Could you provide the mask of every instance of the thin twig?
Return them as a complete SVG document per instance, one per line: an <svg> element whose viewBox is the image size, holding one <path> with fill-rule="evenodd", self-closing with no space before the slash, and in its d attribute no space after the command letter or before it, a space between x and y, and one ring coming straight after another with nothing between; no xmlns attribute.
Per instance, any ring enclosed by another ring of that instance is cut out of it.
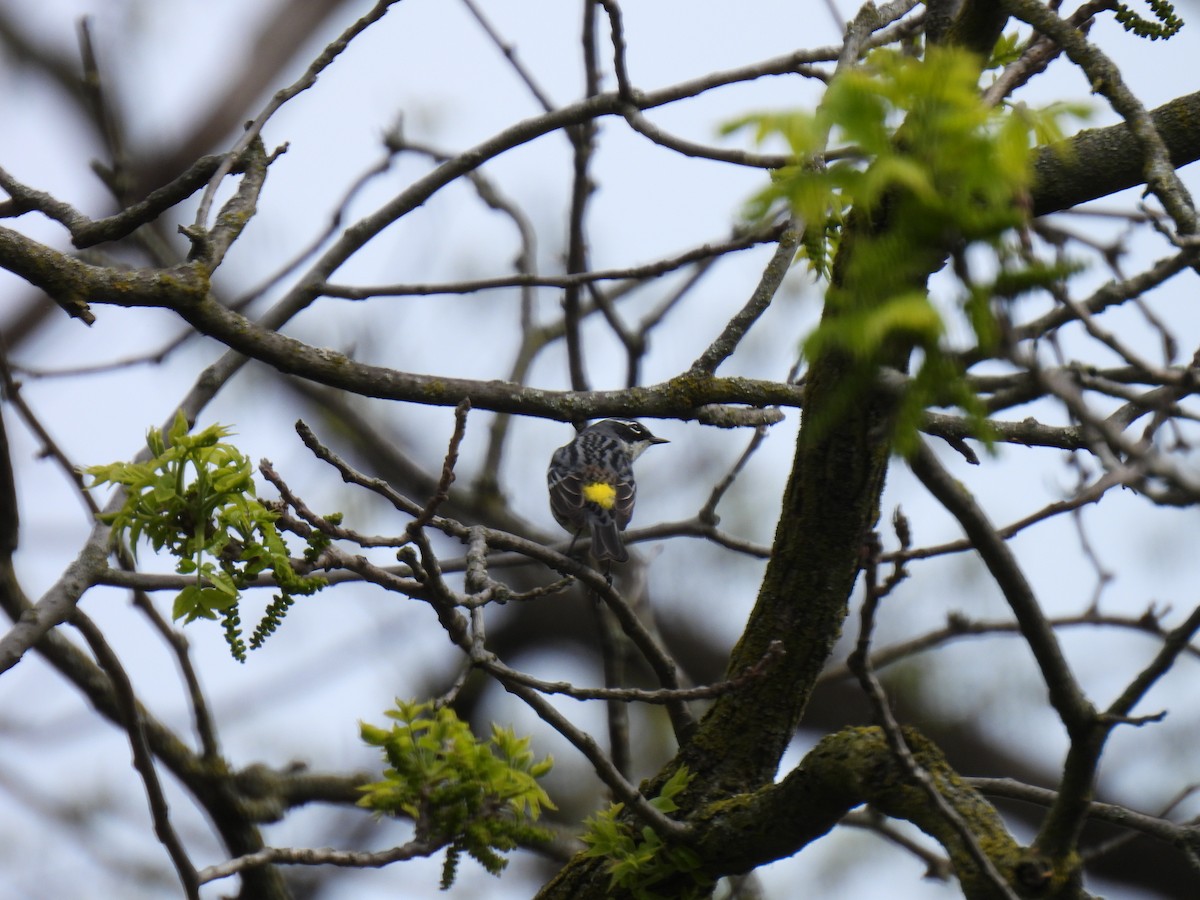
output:
<svg viewBox="0 0 1200 900"><path fill-rule="evenodd" d="M68 457L24 399L21 390L21 384L13 378L6 352L0 346L0 381L3 387L3 398L12 404L27 426L35 435L42 444L42 452L53 459L71 482L89 514L90 522L100 513L100 509L93 496L87 489L83 475L78 467Z"/></svg>
<svg viewBox="0 0 1200 900"><path fill-rule="evenodd" d="M774 663L785 652L782 643L774 640L759 663L732 678L706 685L689 688L648 690L635 688L593 688L581 687L565 682L550 682L510 668L489 653L475 662L498 678L511 679L545 694L559 694L579 701L608 700L624 703L644 703L656 705L714 698L738 690L751 681L763 677Z"/></svg>
<svg viewBox="0 0 1200 900"><path fill-rule="evenodd" d="M1200 605L1187 617L1187 619L1165 636L1162 646L1154 658L1130 683L1103 713L1101 718L1117 721L1127 717L1135 705L1144 697L1146 693L1172 666L1179 655L1190 648L1190 640L1200 627Z"/></svg>
<svg viewBox="0 0 1200 900"><path fill-rule="evenodd" d="M842 826L858 828L870 831L897 845L924 863L926 867L925 877L948 883L953 876L953 865L947 857L928 848L891 825L887 817L868 807L861 811L853 811L842 817L838 824Z"/></svg>
<svg viewBox="0 0 1200 900"><path fill-rule="evenodd" d="M802 238L802 231L793 223L782 234L774 254L764 270L759 282L745 305L727 324L722 332L690 367L689 374L714 374L719 365L733 353L751 327L768 308L791 266Z"/></svg>
<svg viewBox="0 0 1200 900"><path fill-rule="evenodd" d="M548 95L537 83L532 74L518 58L515 47L504 39L478 7L474 0L460 0L476 20L492 42L502 54L545 112L550 112L555 106Z"/></svg>
<svg viewBox="0 0 1200 900"><path fill-rule="evenodd" d="M471 407L469 398L464 398L455 408L455 425L444 460L441 474L434 494L413 520L406 528L405 535L410 538L431 521L440 507L448 498L451 485L455 479L455 467L457 463L459 448L464 437L468 413Z"/></svg>
<svg viewBox="0 0 1200 900"><path fill-rule="evenodd" d="M878 560L878 551L870 553L864 568L867 591L862 604L860 631L856 646L846 664L856 675L873 708L876 720L882 729L890 749L903 768L929 798L938 812L950 825L962 842L972 860L1001 897L1011 900L1020 900L981 847L969 825L938 789L929 773L914 756L899 724L892 712L884 688L871 667L870 644L878 605L883 595L875 577Z"/></svg>
<svg viewBox="0 0 1200 900"><path fill-rule="evenodd" d="M701 522L715 526L719 520L716 514L716 509L722 499L752 456L759 449L766 438L768 431L767 426L759 426L755 430L745 449L731 468L714 487L704 505L697 514L696 518Z"/></svg>
<svg viewBox="0 0 1200 900"><path fill-rule="evenodd" d="M224 158L211 177L201 198L194 226L202 232L206 229L209 212L219 184L230 172L234 162L259 136L267 121L292 98L313 86L321 72L331 64L349 45L352 40L381 18L398 0L378 0L374 7L348 28L323 50L296 82L276 92L263 109L248 126L243 134Z"/></svg>
<svg viewBox="0 0 1200 900"><path fill-rule="evenodd" d="M871 660L872 667L878 670L959 639L966 637L1020 635L1019 624L1009 620L973 620L958 612L952 612L947 617L946 625L911 639L874 651ZM1163 640L1169 635L1160 622L1160 614L1152 608L1139 616L1104 615L1092 609L1078 615L1055 617L1048 620L1052 628L1097 627L1118 628L1142 633ZM821 674L820 683L842 680L854 676L848 667L843 665L829 667ZM1184 650L1195 659L1200 659L1200 647L1190 644Z"/></svg>
<svg viewBox="0 0 1200 900"><path fill-rule="evenodd" d="M615 621L613 615L598 598L593 597L592 608L594 612L606 691L618 691L624 689L630 648L629 642ZM610 698L604 703L609 741L609 752L614 768L627 779L632 780L633 763L631 747L629 705L615 698Z"/></svg>
<svg viewBox="0 0 1200 900"><path fill-rule="evenodd" d="M1070 498L1050 503L1038 510L1005 526L996 529L996 535L1005 540L1034 525L1064 513L1069 513L1085 505L1098 502L1110 490L1123 484L1119 476L1106 472L1089 485L1080 489ZM898 559L915 560L971 550L974 546L968 538L932 546L884 553L881 561L890 562Z"/></svg>
<svg viewBox="0 0 1200 900"><path fill-rule="evenodd" d="M84 16L78 22L78 35L83 72L82 82L89 111L108 149L111 165L107 170L102 170L98 162L93 164L122 207L129 201L130 176L128 169L128 156L124 146L123 131L108 97L95 49L90 16Z"/></svg>
<svg viewBox="0 0 1200 900"><path fill-rule="evenodd" d="M1091 727L1095 719L1095 710L1087 699L1067 663L1053 631L1045 617L1029 584L1007 543L996 531L966 489L946 471L931 449L922 441L909 460L910 468L935 498L957 519L1007 600L1036 659L1049 692L1051 702L1070 733L1074 734Z"/></svg>
<svg viewBox="0 0 1200 900"><path fill-rule="evenodd" d="M727 240L705 244L674 256L642 265L613 269L602 269L558 275L540 274L520 274L462 281L425 284L401 284L353 287L328 283L321 286L321 296L357 300L388 296L422 296L442 294L462 294L518 287L564 288L605 281L641 281L658 277L689 265L723 256L728 253L749 249L763 243L776 243L786 228L786 223L763 229L741 231Z"/></svg>
<svg viewBox="0 0 1200 900"><path fill-rule="evenodd" d="M593 119L586 119L565 130L573 149L571 190L566 253L566 270L569 275L588 270L588 253L585 226L588 201L596 187L591 178L590 169L597 125ZM577 285L568 285L564 291L562 301L570 385L574 391L588 390L588 385L581 336L581 291ZM581 37L585 87L584 98L589 100L601 93L596 41L596 0L583 0L583 21Z"/></svg>
<svg viewBox="0 0 1200 900"><path fill-rule="evenodd" d="M511 682L500 682L504 688L522 700L542 719L577 748L589 761L599 777L610 788L617 799L624 803L660 835L671 840L687 840L693 833L688 825L670 818L653 806L616 768L590 735L577 728L538 692L522 684Z"/></svg>
<svg viewBox="0 0 1200 900"><path fill-rule="evenodd" d="M136 588L133 592L133 603L150 621L152 625L172 650L188 693L189 702L192 712L193 726L199 739L203 757L210 762L220 759L220 746L217 736L216 724L213 718L196 669L191 660L187 638L162 617L147 594ZM122 554L122 566L127 562ZM195 578L187 576L193 584Z"/></svg>
<svg viewBox="0 0 1200 900"><path fill-rule="evenodd" d="M330 848L288 848L268 847L204 869L198 873L199 883L203 884L231 876L249 869L269 865L327 865L360 868L377 868L401 861L430 856L442 849L449 841L432 842L421 840L414 840L400 846L381 851L347 851Z"/></svg>
<svg viewBox="0 0 1200 900"><path fill-rule="evenodd" d="M1165 144L1146 109L1126 85L1118 67L1098 47L1088 42L1072 23L1058 17L1055 12L1036 0L1002 0L1004 6L1013 15L1054 40L1066 54L1087 76L1090 84L1107 99L1114 110L1123 117L1143 151L1145 182L1148 189L1160 200L1182 235L1196 234L1197 216L1190 194L1176 172Z"/></svg>
<svg viewBox="0 0 1200 900"><path fill-rule="evenodd" d="M167 851L174 865L186 897L190 900L199 900L200 881L183 845L170 821L169 809L156 772L154 759L142 722L140 706L128 675L105 639L101 630L81 611L76 609L71 618L72 624L81 632L111 684L119 709L122 723L129 737L134 766L141 778L147 795L155 833Z"/></svg>
<svg viewBox="0 0 1200 900"><path fill-rule="evenodd" d="M1157 816L1140 813L1123 806L1093 800L1086 809L1089 818L1130 829L1156 838L1176 846L1183 846L1189 849L1189 860L1198 872L1195 855L1200 848L1200 826L1193 823L1178 824ZM967 783L982 793L990 796L1027 802L1050 808L1058 799L1058 791L1023 783L1011 778L987 778L976 777L965 779ZM1189 794L1196 790L1192 785L1184 793Z"/></svg>

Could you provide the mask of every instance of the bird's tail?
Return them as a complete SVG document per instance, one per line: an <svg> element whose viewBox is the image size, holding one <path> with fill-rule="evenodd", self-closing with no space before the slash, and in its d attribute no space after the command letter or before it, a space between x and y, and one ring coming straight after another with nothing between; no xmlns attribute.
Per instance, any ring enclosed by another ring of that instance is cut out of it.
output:
<svg viewBox="0 0 1200 900"><path fill-rule="evenodd" d="M611 515L594 515L590 517L591 545L592 554L599 560L612 560L618 562L625 562L628 558L628 553L624 546L620 532L615 521Z"/></svg>

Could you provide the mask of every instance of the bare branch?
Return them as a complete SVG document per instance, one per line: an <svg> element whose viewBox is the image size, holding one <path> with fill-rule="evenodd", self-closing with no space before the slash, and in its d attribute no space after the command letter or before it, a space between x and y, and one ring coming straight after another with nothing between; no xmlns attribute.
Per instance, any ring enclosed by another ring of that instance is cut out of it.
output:
<svg viewBox="0 0 1200 900"><path fill-rule="evenodd" d="M53 629L73 616L77 603L87 589L96 583L97 576L106 569L110 531L107 526L97 523L75 560L67 566L62 575L34 606L22 614L0 641L0 674L15 666L31 648Z"/></svg>
<svg viewBox="0 0 1200 900"><path fill-rule="evenodd" d="M951 826L962 842L969 856L998 895L1009 900L1018 900L1017 895L982 848L976 836L967 822L943 795L929 773L919 763L909 747L900 725L891 710L884 688L871 667L870 642L879 603L885 592L878 590L875 573L878 550L877 546L865 566L867 591L862 604L860 632L855 648L847 661L848 668L856 674L871 703L876 720L884 732L889 748L907 774L928 797L936 810Z"/></svg>
<svg viewBox="0 0 1200 900"><path fill-rule="evenodd" d="M1133 830L1172 844L1186 844L1189 848L1194 867L1200 873L1200 865L1195 865L1200 854L1200 826L1193 824L1177 824L1159 817L1137 812L1118 805L1093 801L1088 807L1088 817ZM1052 790L1022 783L1010 778L971 778L967 781L979 791L990 796L1024 801L1050 808L1057 799L1058 793Z"/></svg>
<svg viewBox="0 0 1200 900"><path fill-rule="evenodd" d="M526 273L492 278L433 284L406 284L354 287L326 283L319 290L322 296L356 300L374 297L473 293L486 290L519 287L564 288L611 280L640 281L657 277L695 263L709 260L765 243L778 241L786 227L785 223L761 229L741 229L731 238L722 242L708 243L677 255L642 265L618 269L596 270L556 275Z"/></svg>
<svg viewBox="0 0 1200 900"><path fill-rule="evenodd" d="M1171 667L1180 654L1190 649L1190 640L1200 627L1200 607L1196 607L1184 622L1167 634L1158 654L1113 702L1104 713L1105 717L1113 719L1127 716L1136 704L1143 698L1146 693Z"/></svg>
<svg viewBox="0 0 1200 900"><path fill-rule="evenodd" d="M959 522L1005 596L1037 660L1049 692L1051 702L1072 736L1089 732L1095 721L1095 710L1085 696L1067 664L1057 640L1012 552L962 485L947 472L927 445L921 444L908 462L914 474Z"/></svg>
<svg viewBox="0 0 1200 900"><path fill-rule="evenodd" d="M784 653L781 642L771 644L768 654L756 665L733 678L691 688L649 690L634 688L591 688L579 687L566 682L549 682L510 668L503 664L493 654L487 653L476 659L478 665L496 676L499 680L510 679L543 693L564 695L580 701L595 700L613 700L625 703L643 703L659 705L676 702L709 699L738 689L751 680L763 677L776 659Z"/></svg>
<svg viewBox="0 0 1200 900"><path fill-rule="evenodd" d="M1089 43L1070 23L1059 18L1051 9L1034 0L1002 0L1006 10L1054 40L1072 61L1086 73L1090 84L1108 99L1114 110L1125 119L1144 156L1144 175L1146 185L1159 199L1174 221L1181 234L1190 235L1196 232L1196 214L1190 194L1176 173L1168 149L1151 116L1125 84L1119 69L1098 47Z"/></svg>
<svg viewBox="0 0 1200 900"><path fill-rule="evenodd" d="M143 225L155 220L164 212L191 196L211 178L225 157L213 155L200 158L186 171L168 184L153 191L142 200L113 215L97 220L92 220L68 204L44 192L35 190L20 183L0 167L0 185L9 195L12 200L0 205L0 217L13 216L36 210L67 227L76 248L82 249L106 242L119 240ZM240 156L230 169L234 174L243 171Z"/></svg>
<svg viewBox="0 0 1200 900"><path fill-rule="evenodd" d="M75 610L71 618L72 623L84 636L111 683L121 713L122 723L129 737L134 766L141 778L147 794L155 833L166 849L175 867L186 897L190 900L199 900L200 879L177 833L171 824L168 805L160 785L151 751L142 722L138 701L129 677L99 628L81 610Z"/></svg>
<svg viewBox="0 0 1200 900"><path fill-rule="evenodd" d="M240 873L250 869L268 865L326 865L361 868L381 867L405 860L430 856L444 848L449 841L432 842L420 840L414 840L400 846L381 851L343 851L330 848L290 848L268 847L204 869L198 873L199 883L204 884Z"/></svg>
<svg viewBox="0 0 1200 900"><path fill-rule="evenodd" d="M200 202L194 226L200 232L206 231L209 212L219 184L232 169L233 161L255 141L259 139L263 126L279 109L295 96L312 87L316 82L321 72L331 64L349 45L354 39L385 14L398 0L378 0L374 7L348 28L315 59L297 81L274 94L263 109L248 126L244 134L227 154L210 178Z"/></svg>
<svg viewBox="0 0 1200 900"><path fill-rule="evenodd" d="M492 42L506 59L540 105L548 113L555 106L546 92L539 86L531 73L518 58L515 47L505 41L483 14L474 0L462 0L464 5L476 20Z"/></svg>
<svg viewBox="0 0 1200 900"><path fill-rule="evenodd" d="M689 375L712 375L723 361L732 354L751 327L761 316L769 306L791 266L802 238L802 231L794 224L781 235L779 243L758 284L745 305L729 322L721 334L690 367Z"/></svg>
<svg viewBox="0 0 1200 900"><path fill-rule="evenodd" d="M421 510L413 521L408 524L405 533L409 538L432 520L438 509L449 497L450 486L454 481L459 448L464 437L468 413L471 407L469 398L464 398L455 408L455 426L449 445L435 493Z"/></svg>

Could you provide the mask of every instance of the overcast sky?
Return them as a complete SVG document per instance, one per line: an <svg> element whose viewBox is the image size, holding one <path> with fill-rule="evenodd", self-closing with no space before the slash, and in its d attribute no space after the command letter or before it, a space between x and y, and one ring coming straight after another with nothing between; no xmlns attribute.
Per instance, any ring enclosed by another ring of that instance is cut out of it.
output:
<svg viewBox="0 0 1200 900"><path fill-rule="evenodd" d="M381 135L402 117L407 136L453 153L539 111L534 100L458 0L404 0L265 128L267 148L289 144L270 174L257 216L219 274L217 286L234 297L262 283L326 228L332 210L359 176L383 158ZM394 697L453 665L425 607L362 588L344 588L298 606L275 641L242 666L230 660L217 628L200 623L187 629L232 762L284 765L294 756L318 769L345 771L375 763L357 738L357 720L379 721ZM132 897L119 872L150 865L168 880L145 898L172 895L165 853L153 839L124 734L104 724L38 658L30 656L0 680L0 896ZM106 79L126 113L131 145L142 150L175 143L256 52L254 18L270 5L172 0L0 0L0 12L40 42L76 55L76 20L89 14ZM762 173L677 157L608 120L602 124L590 218L592 266L635 265L725 237ZM515 346L516 297L509 294L321 303L287 328L294 336L397 369L484 378L505 378ZM787 52L838 42L834 18L825 2L658 2L624 4L631 79L646 90ZM24 395L71 458L82 465L129 458L221 349L195 339L160 366L136 365L85 378L27 378ZM376 239L334 278L341 284L422 282L509 273L518 246L511 226L461 186L450 189ZM17 178L97 216L110 212L106 192L87 166L104 151L56 89L0 53L0 164ZM1154 599L1185 613L1195 601L1195 511L1163 512L1122 494L1087 514L1088 534L1116 577L1103 596L1106 611L1140 612ZM234 425L238 444L253 461L268 456L315 509L343 508L359 530L396 533L403 528L375 505L347 496L293 435L294 406L277 381L250 365L218 397L200 420ZM1055 767L1065 743L1023 644L952 646L927 662L929 678L947 674L947 715L991 704L996 740L1023 749L1040 740ZM869 836L846 830L761 873L769 897L789 897L794 878L854 900L927 900L955 896L958 888L922 881L919 861ZM40 596L81 548L90 524L68 482L6 408L21 501L20 577L29 596ZM745 620L762 567L695 541L645 547L658 616L685 616L731 642ZM638 525L693 515L749 436L665 421L653 429L673 442L639 461ZM100 306L92 328L58 315L13 356L29 369L55 371L147 355L185 330L167 313ZM581 95L577 4L543 0L495 0L479 3L556 104ZM724 261L657 336L642 375L655 383L685 369L749 294L771 253L768 246ZM483 171L526 209L538 229L540 269L560 272L570 171L568 143L556 133L489 163ZM972 559L954 558L920 569L884 610L881 639L919 634L958 608L979 616L1004 614L1004 605ZM1128 801L1151 810L1183 783L1200 781L1200 758L1170 748L1195 745L1195 723L1184 714L1157 726L1174 738L1118 731L1104 767ZM152 711L186 733L189 713L171 659L119 592L94 590L83 604L106 630ZM976 470L946 458L998 523L1013 521L1070 489L1072 474L1054 452L1008 448ZM1103 23L1094 32L1148 107L1193 89L1200 34L1194 23L1167 44L1138 41ZM1065 518L1019 538L1014 546L1049 612L1080 612L1092 598L1097 574L1081 557L1075 529ZM774 78L723 90L651 115L652 120L690 139L716 143L719 124L747 110L805 105L818 95L799 78ZM820 305L812 281L797 270L728 372L782 379ZM794 412L777 427L727 501L723 526L753 541L769 542L798 422ZM522 422L502 473L514 511L551 530L542 474L550 451L571 437L565 424ZM1145 639L1069 634L1064 643L1098 702L1107 702L1155 647ZM432 897L439 861L336 876L328 898ZM374 404L419 460L436 471L453 420L449 409L417 410ZM959 535L900 466L894 466L883 509L902 503L923 545ZM449 897L529 896L534 884L520 861L498 882L467 860ZM1172 315L1187 347L1200 344L1195 292L1192 276L1154 293L1155 308ZM375 209L429 166L407 157L367 187L349 208L348 222ZM329 809L303 810L266 832L272 845L328 843ZM589 372L596 387L621 387L624 363L616 343L598 328L589 331ZM1061 64L1018 98L1030 103L1088 99L1083 78ZM172 807L202 866L221 859L205 823L177 793ZM271 89L289 82L368 3L349 3ZM1197 673L1187 659L1147 703L1181 708ZM560 652L528 662L544 676L595 679ZM533 384L566 387L564 355L556 349L534 367ZM24 282L0 272L0 320L32 296ZM56 246L68 245L59 226L26 215L16 227ZM478 464L489 416L478 414L464 444L464 466ZM69 835L56 808L63 803L102 809ZM1139 236L1125 265L1128 272L1166 250ZM538 744L574 773L579 761L566 743L548 736ZM633 320L662 300L664 286L624 306ZM538 321L553 320L561 297L547 290L538 294ZM532 715L501 702L497 714L533 731ZM858 878L844 873L866 852L882 862ZM372 846L405 839L403 828L381 825ZM603 711L562 707L602 731ZM1152 337L1130 319L1130 338L1154 351ZM1093 98L1094 125L1115 120L1102 101ZM1104 237L1112 228L1072 219L1071 226ZM189 223L195 207L186 203L167 218ZM1103 204L1132 209L1133 192ZM232 888L218 881L204 893L214 899ZM145 550L146 567L170 568Z"/></svg>

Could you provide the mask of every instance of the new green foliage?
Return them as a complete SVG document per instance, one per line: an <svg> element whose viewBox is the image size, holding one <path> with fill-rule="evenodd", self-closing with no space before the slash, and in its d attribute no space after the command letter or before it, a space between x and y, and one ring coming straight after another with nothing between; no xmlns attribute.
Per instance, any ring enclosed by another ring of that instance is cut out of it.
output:
<svg viewBox="0 0 1200 900"><path fill-rule="evenodd" d="M1067 108L1044 111L988 106L980 90L981 61L970 53L931 46L922 57L887 49L874 50L863 63L834 77L816 111L749 115L726 126L726 131L753 128L756 141L782 136L799 162L774 173L770 184L750 199L746 214L757 219L788 211L806 231L801 253L813 271L828 282L825 316L802 345L808 358L834 352L849 360L849 372L837 408L819 413L831 416L860 397L884 365L903 367L911 351L920 350L920 365L900 402L894 445L902 453L911 447L923 411L930 405L959 405L975 420L977 433L986 438L982 409L946 346L947 322L926 289L926 280L953 254L966 261L968 249L984 249L1005 284L1024 284L1027 291L1046 286L1070 270L1029 263L1011 248L1015 231L1027 221L1034 141L1059 137L1058 120ZM993 304L1000 301L972 281L964 283L958 306L962 322L983 350L992 348L998 336ZM854 246L841 246L851 216L854 221Z"/></svg>
<svg viewBox="0 0 1200 900"><path fill-rule="evenodd" d="M582 838L587 847L586 856L604 859L610 876L610 888L620 887L630 891L637 900L668 900L668 896L657 892L655 888L670 879L671 889L670 900L689 900L710 897L713 885L712 879L700 872L700 857L687 846L667 844L650 826L635 827L622 819L624 804L616 803L586 820L587 829ZM692 777L686 767L680 767L663 786L659 796L648 802L662 813L671 813L679 808L674 798L687 787ZM690 881L690 887L681 889L678 882L681 875Z"/></svg>
<svg viewBox="0 0 1200 900"><path fill-rule="evenodd" d="M125 536L136 559L138 543L144 538L156 552L165 551L176 558L176 572L196 579L176 596L172 616L185 621L221 618L232 654L241 661L245 659L245 644L241 637L239 610L241 591L263 572L270 572L280 590L250 643L256 647L276 626L295 596L314 593L326 584L324 578L298 575L291 563L286 545L274 523L277 516L257 499L250 461L234 446L223 440L232 430L216 424L190 435L186 418L180 412L166 435L154 428L146 435L151 458L144 462L122 462L88 467L84 470L92 479L91 489L110 483L124 487L125 500L121 508L100 517L113 528L114 537ZM323 539L320 535L309 549L314 553Z"/></svg>
<svg viewBox="0 0 1200 900"><path fill-rule="evenodd" d="M553 767L551 757L536 762L527 738L518 738L512 730L493 725L490 739L481 742L451 708L397 700L395 709L385 714L395 722L389 730L363 723L360 731L366 743L382 749L388 764L381 781L365 785L359 804L381 814L407 816L415 822L417 839L447 847L441 887L448 888L453 881L459 856L465 851L495 875L507 865L501 854L521 844L548 839L548 832L534 825L543 808L556 808L537 781Z"/></svg>

